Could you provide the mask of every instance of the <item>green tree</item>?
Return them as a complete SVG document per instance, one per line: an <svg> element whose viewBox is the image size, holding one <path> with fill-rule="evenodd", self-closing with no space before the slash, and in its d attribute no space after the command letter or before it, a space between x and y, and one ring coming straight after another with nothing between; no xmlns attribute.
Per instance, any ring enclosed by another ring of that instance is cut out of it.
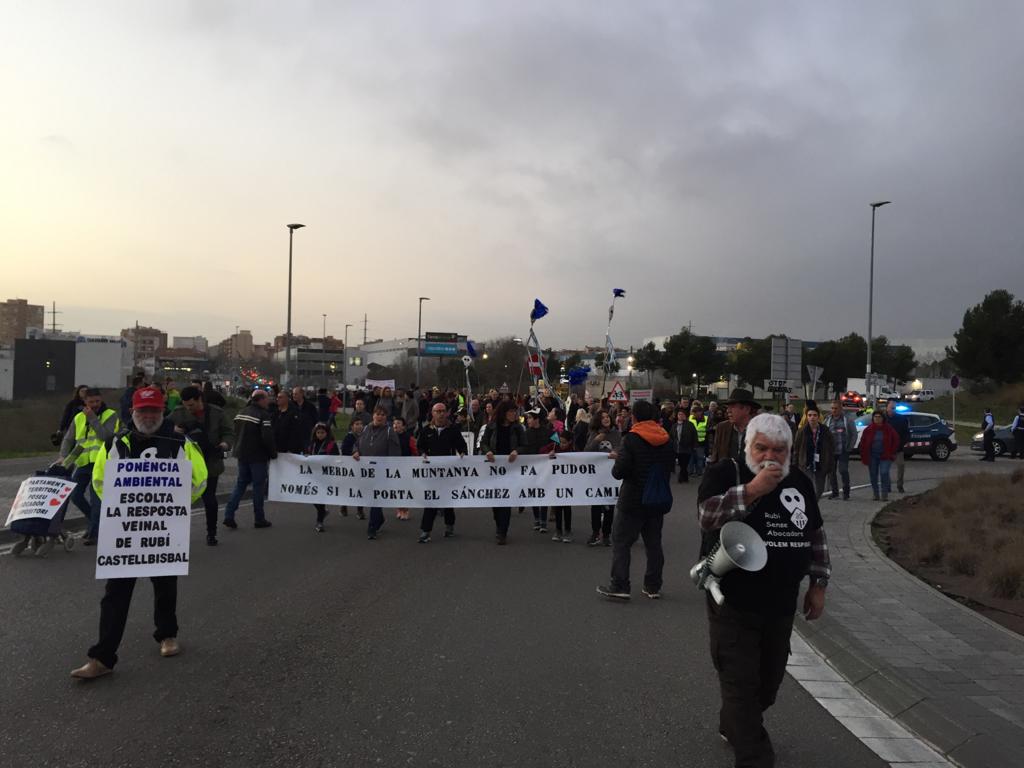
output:
<svg viewBox="0 0 1024 768"><path fill-rule="evenodd" d="M724 358L717 353L714 342L711 338L692 334L685 326L680 332L669 337L665 342L664 368L668 374L674 378L680 390L692 383L694 373L703 382L719 378L724 366Z"/></svg>
<svg viewBox="0 0 1024 768"><path fill-rule="evenodd" d="M656 348L654 342L649 342L646 345L638 349L634 354L634 366L638 371L647 373L648 387L653 387L653 373L665 366L665 352Z"/></svg>
<svg viewBox="0 0 1024 768"><path fill-rule="evenodd" d="M1015 299L1008 291L1000 289L987 294L982 302L967 310L964 315L961 329L955 333L955 345L947 348L947 354L963 376L981 381L990 381L1000 384L1017 382L1024 378L1024 302Z"/></svg>
<svg viewBox="0 0 1024 768"><path fill-rule="evenodd" d="M771 358L771 336L761 339L744 338L742 342L727 356L726 365L728 372L736 376L740 383L750 387L762 385L764 379L770 378Z"/></svg>

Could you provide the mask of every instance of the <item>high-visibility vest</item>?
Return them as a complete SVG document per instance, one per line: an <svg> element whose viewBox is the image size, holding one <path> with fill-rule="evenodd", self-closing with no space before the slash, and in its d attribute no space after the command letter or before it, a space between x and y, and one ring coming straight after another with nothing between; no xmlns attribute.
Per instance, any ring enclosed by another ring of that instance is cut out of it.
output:
<svg viewBox="0 0 1024 768"><path fill-rule="evenodd" d="M94 463L103 443L89 424L84 412L79 412L74 418L73 423L75 431L75 440L80 452L75 460L76 467L82 467ZM111 418L115 418L114 432L118 432L119 420L115 411L108 408L98 416L100 423L104 424Z"/></svg>
<svg viewBox="0 0 1024 768"><path fill-rule="evenodd" d="M693 423L696 429L699 443L703 444L706 440L706 436L708 421L708 417L704 416L702 420L698 422L692 415L688 420Z"/></svg>

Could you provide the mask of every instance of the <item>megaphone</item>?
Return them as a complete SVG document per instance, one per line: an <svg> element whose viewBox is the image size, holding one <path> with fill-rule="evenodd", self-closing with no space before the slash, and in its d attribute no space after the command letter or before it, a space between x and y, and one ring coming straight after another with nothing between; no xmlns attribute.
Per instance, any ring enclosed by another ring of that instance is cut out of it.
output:
<svg viewBox="0 0 1024 768"><path fill-rule="evenodd" d="M767 549L763 541L754 529L741 521L730 521L721 528L719 541L706 557L691 568L690 577L699 588L707 590L712 596L717 605L722 605L726 601L720 585L720 579L728 572L736 568L752 572L760 571L767 563Z"/></svg>

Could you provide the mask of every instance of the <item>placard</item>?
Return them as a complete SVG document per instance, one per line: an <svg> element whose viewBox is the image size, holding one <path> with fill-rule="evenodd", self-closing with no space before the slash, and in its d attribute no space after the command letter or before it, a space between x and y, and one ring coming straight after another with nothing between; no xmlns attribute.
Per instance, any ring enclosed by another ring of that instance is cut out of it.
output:
<svg viewBox="0 0 1024 768"><path fill-rule="evenodd" d="M554 459L547 456L520 456L512 463L507 456L498 456L490 463L483 456L417 458L413 457L370 457L306 456L283 453L270 463L269 500L309 504L316 503L390 508L441 507L466 508L559 505L615 505L621 483L610 475L614 462L605 452L577 453L556 454Z"/></svg>
<svg viewBox="0 0 1024 768"><path fill-rule="evenodd" d="M60 477L35 476L24 480L19 487L6 522L8 527L15 521L32 518L52 520L76 486L75 482Z"/></svg>
<svg viewBox="0 0 1024 768"><path fill-rule="evenodd" d="M629 401L633 403L642 401L651 402L653 399L653 390L649 388L647 389L634 389L629 390Z"/></svg>
<svg viewBox="0 0 1024 768"><path fill-rule="evenodd" d="M191 462L185 459L158 459L154 458L122 459L112 457L106 462L97 550L96 579L188 575L191 511Z"/></svg>

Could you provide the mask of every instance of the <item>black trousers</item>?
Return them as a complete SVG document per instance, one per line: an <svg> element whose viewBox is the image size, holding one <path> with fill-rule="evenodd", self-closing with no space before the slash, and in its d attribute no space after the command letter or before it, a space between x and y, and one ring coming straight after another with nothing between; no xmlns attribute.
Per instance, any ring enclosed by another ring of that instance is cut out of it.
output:
<svg viewBox="0 0 1024 768"><path fill-rule="evenodd" d="M613 560L611 571L611 587L630 592L630 574L631 548L638 538L642 535L646 551L647 562L643 586L650 591L660 591L662 584L662 573L664 565L664 557L661 540L664 515L658 514L647 516L620 511L615 517L612 530Z"/></svg>
<svg viewBox="0 0 1024 768"><path fill-rule="evenodd" d="M691 457L689 453L676 453L676 459L679 467L678 478L678 482L683 483L688 483L689 481L688 468Z"/></svg>
<svg viewBox="0 0 1024 768"><path fill-rule="evenodd" d="M610 505L597 505L591 507L591 520L592 530L595 534L600 531L606 539L610 537L612 533L612 529L614 513L614 506Z"/></svg>
<svg viewBox="0 0 1024 768"><path fill-rule="evenodd" d="M990 461L995 461L994 432L991 430L985 430L983 433L983 437L984 459Z"/></svg>
<svg viewBox="0 0 1024 768"><path fill-rule="evenodd" d="M99 641L86 652L88 656L97 660L109 668L113 668L118 661L117 650L122 639L137 578L108 579L101 603ZM177 636L178 628L176 617L177 576L151 577L154 594L154 617L155 629L153 636L157 642Z"/></svg>
<svg viewBox="0 0 1024 768"><path fill-rule="evenodd" d="M441 509L435 508L423 508L420 530L424 532L431 532L437 515L439 511L443 513L444 522L446 526L454 526L456 518L454 508L445 508Z"/></svg>
<svg viewBox="0 0 1024 768"><path fill-rule="evenodd" d="M511 507L493 507L493 514L494 520L496 527L496 534L503 536L507 536L510 524L511 516Z"/></svg>
<svg viewBox="0 0 1024 768"><path fill-rule="evenodd" d="M1024 458L1024 432L1017 431L1013 433L1013 449L1011 455L1014 458Z"/></svg>
<svg viewBox="0 0 1024 768"><path fill-rule="evenodd" d="M790 639L794 618L793 614L777 617L737 611L727 605L718 606L708 597L707 602L711 657L719 678L722 702L719 727L735 751L736 768L771 768L774 764L774 753L770 739L763 726L763 712L775 702L777 693L785 674L790 647Z"/></svg>
<svg viewBox="0 0 1024 768"><path fill-rule="evenodd" d="M207 531L208 536L215 536L217 531L218 514L217 487L219 479L219 475L210 475L207 480L207 486L201 498L204 505Z"/></svg>

